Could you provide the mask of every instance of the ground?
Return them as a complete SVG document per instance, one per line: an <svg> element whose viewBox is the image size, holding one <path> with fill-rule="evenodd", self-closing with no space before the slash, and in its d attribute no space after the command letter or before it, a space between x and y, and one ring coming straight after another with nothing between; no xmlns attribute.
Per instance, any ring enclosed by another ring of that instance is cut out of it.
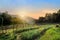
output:
<svg viewBox="0 0 60 40"><path fill-rule="evenodd" d="M8 29L7 32L4 33L0 33L0 40L60 40L59 36L60 38L60 28L55 26L57 25L55 24L47 24L45 25L31 25L24 27L19 27L16 29ZM1 31L1 30L0 29L0 31ZM5 31L6 31L6 30L5 29Z"/></svg>

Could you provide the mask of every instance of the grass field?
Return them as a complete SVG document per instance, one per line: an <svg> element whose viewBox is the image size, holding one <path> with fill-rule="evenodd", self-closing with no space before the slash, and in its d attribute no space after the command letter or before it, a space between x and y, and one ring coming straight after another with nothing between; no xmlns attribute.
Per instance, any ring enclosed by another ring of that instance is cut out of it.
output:
<svg viewBox="0 0 60 40"><path fill-rule="evenodd" d="M32 25L25 27L18 27L16 31L16 29L9 29L8 28L7 33L0 33L0 40L60 40L59 36L60 38L60 28L56 28L55 25L56 24L47 24L45 25L36 25L30 26Z"/></svg>

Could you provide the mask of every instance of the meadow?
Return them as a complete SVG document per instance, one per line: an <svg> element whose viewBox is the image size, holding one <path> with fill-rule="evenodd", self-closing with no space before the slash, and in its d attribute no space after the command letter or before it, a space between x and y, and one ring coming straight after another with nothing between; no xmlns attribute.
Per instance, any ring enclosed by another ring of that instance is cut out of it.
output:
<svg viewBox="0 0 60 40"><path fill-rule="evenodd" d="M11 28L4 31L3 29L3 31L4 33L0 33L0 40L59 40L60 38L59 39L60 35L60 30L59 32L60 28L56 28L55 25L56 24L46 24L44 25L34 25L22 26L19 27L18 25L17 28L12 29L14 28L11 29ZM5 31L6 31L7 32L5 32Z"/></svg>

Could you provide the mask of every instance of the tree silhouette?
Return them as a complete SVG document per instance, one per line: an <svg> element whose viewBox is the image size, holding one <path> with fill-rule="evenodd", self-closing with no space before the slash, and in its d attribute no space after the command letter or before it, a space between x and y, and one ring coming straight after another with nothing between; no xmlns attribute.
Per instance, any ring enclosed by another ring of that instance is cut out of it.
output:
<svg viewBox="0 0 60 40"><path fill-rule="evenodd" d="M38 21L37 19L38 23L39 23L43 22L43 23L47 22L45 23L60 23L60 8L57 12L53 13L46 13L45 17L43 18L44 17L39 17Z"/></svg>

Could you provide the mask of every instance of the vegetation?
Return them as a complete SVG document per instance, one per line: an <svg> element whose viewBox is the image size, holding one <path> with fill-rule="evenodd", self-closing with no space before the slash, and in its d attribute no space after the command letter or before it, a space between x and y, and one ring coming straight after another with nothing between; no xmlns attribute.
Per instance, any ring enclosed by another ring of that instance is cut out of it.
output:
<svg viewBox="0 0 60 40"><path fill-rule="evenodd" d="M23 21L24 20L21 20L18 16L14 15L7 14L9 13L7 12L3 12L1 13L0 14L0 25L8 25L17 24L21 23L22 25Z"/></svg>
<svg viewBox="0 0 60 40"><path fill-rule="evenodd" d="M53 28L52 28L47 31L46 32L39 40L60 40L60 28L55 28L57 27Z"/></svg>
<svg viewBox="0 0 60 40"><path fill-rule="evenodd" d="M60 23L60 10L56 11L58 12L52 13L46 13L45 17L39 17L38 21L37 19L36 21L37 25L39 23Z"/></svg>
<svg viewBox="0 0 60 40"><path fill-rule="evenodd" d="M18 28L18 30L14 30L14 32L13 32L13 29L8 29L7 33L3 33L0 35L0 40L37 40L39 37L43 36L43 34L45 33L44 30L46 30L47 31L48 29L47 28L49 28L48 26L54 27L55 25L40 25L40 26L37 25L37 26L36 25L33 25L33 27L31 26L30 27L21 27L21 28ZM47 29L47 30L46 29Z"/></svg>
<svg viewBox="0 0 60 40"><path fill-rule="evenodd" d="M60 14L60 9L58 12L51 14L46 14L46 16L45 17L41 17L37 20L29 17L26 19L30 19L28 20L32 19L32 22L29 22L30 24L29 24L21 19L17 16L16 15L14 16L13 14L13 16L9 14L7 13L9 12L6 12L0 13L0 40L60 40L59 36L60 38L60 23L59 25L60 21L60 18L59 20ZM31 24L33 21L34 23L35 24Z"/></svg>

